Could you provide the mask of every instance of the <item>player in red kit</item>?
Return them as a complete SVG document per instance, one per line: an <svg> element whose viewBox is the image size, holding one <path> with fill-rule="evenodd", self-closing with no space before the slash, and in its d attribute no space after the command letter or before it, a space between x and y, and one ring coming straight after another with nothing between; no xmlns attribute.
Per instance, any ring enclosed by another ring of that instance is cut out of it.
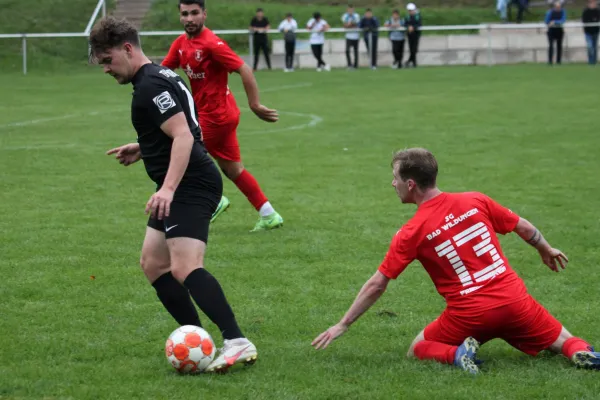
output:
<svg viewBox="0 0 600 400"><path fill-rule="evenodd" d="M562 353L578 368L600 369L600 355L585 341L570 334L551 314L529 295L524 283L511 267L499 244L496 233L503 234L514 232L537 249L544 263L555 272L565 268L567 257L560 251L551 247L538 230L530 223L481 193L446 193L439 190L436 185L438 166L434 156L428 150L415 148L397 152L392 163L394 177L393 185L402 202L416 204L418 208L414 216L397 232L379 269L364 285L353 304L340 322L318 336L312 343L317 349L325 348L335 339L345 333L350 326L381 297L391 279L396 279L413 260L418 260L429 274L440 294L445 298L447 306L441 315L416 336L408 352L409 357L432 360L457 366L472 373L479 373L476 355L479 345L495 338L501 338L520 351L533 356L544 350Z"/></svg>
<svg viewBox="0 0 600 400"><path fill-rule="evenodd" d="M277 122L278 112L260 104L258 87L251 68L221 39L205 26L206 15L205 0L179 0L180 19L186 31L174 41L162 64L171 69L182 68L188 76L202 131L202 137L207 150L216 161L223 172L240 190L259 213L260 217L252 232L277 228L283 225L283 219L275 210L262 191L257 181L243 166L236 131L239 123L240 111L228 86L228 75L233 72L240 74L247 95L250 109L261 119L268 122ZM213 216L213 221L230 205L229 200L223 196L218 207Z"/></svg>

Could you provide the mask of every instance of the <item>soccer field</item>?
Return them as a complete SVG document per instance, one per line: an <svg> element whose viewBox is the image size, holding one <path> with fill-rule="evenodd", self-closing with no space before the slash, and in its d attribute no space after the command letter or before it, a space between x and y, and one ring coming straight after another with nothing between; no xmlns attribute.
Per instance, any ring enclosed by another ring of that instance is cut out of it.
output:
<svg viewBox="0 0 600 400"><path fill-rule="evenodd" d="M401 205L391 185L390 161L394 150L415 146L430 148L440 162L439 187L447 191L483 191L538 226L552 245L564 251L571 260L567 270L556 275L544 266L533 249L513 235L501 238L505 253L534 296L574 334L600 346L598 283L599 194L598 69L581 66L534 66L430 68L407 70L257 73L263 103L281 111L281 121L266 125L245 108L238 134L246 167L254 174L285 221L284 228L261 234L248 234L258 216L233 183L225 181L225 192L233 206L212 225L205 267L219 279L246 335L258 346L259 360L253 367L226 375L179 376L164 358L164 341L177 326L164 309L139 268L139 256L146 220L143 207L154 189L141 164L124 168L104 154L107 149L136 139L129 117L131 90L94 68L40 75L1 74L0 82L4 95L0 105L0 265L2 301L0 305L0 398L5 399L479 399L594 399L600 391L600 374L573 369L564 357L544 354L532 359L498 340L485 345L480 352L483 373L475 378L452 367L406 359L405 353L416 334L443 310L444 303L421 266L415 262L392 284L381 300L328 349L320 353L310 348L312 338L339 320L364 282L378 267L396 230L413 214L415 207ZM239 78L232 75L231 86L240 106L247 106ZM201 314L204 324L220 347L221 339L216 328Z"/></svg>

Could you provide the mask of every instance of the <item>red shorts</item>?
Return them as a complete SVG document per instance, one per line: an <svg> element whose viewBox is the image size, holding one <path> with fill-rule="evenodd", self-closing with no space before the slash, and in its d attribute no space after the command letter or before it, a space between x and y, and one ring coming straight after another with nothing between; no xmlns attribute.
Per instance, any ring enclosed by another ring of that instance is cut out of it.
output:
<svg viewBox="0 0 600 400"><path fill-rule="evenodd" d="M241 161L241 157L237 135L237 127L239 123L239 116L236 117L231 119L231 120L221 124L202 123L202 119L201 121L202 135L205 146L210 155L215 158L219 158L232 161L239 162Z"/></svg>
<svg viewBox="0 0 600 400"><path fill-rule="evenodd" d="M460 345L467 337L472 336L482 344L492 339L499 338L504 340L512 346L525 353L534 356L540 352L549 348L558 338L562 329L562 324L557 320L542 306L533 297L528 296L525 300L485 311L467 318L462 316L453 315L451 311L445 310L440 317L426 327L424 333L425 340L439 342L451 345Z"/></svg>

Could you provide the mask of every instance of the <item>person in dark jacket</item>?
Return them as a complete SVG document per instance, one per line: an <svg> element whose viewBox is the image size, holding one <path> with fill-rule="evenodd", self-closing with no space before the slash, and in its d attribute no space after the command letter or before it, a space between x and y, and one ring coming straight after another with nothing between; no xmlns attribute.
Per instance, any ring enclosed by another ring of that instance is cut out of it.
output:
<svg viewBox="0 0 600 400"><path fill-rule="evenodd" d="M517 7L518 11L516 22L521 23L522 22L525 11L528 9L529 5L529 0L511 0L509 4L509 8L510 12L509 20L511 19L512 13L512 7L515 6Z"/></svg>
<svg viewBox="0 0 600 400"><path fill-rule="evenodd" d="M600 30L600 26L590 26L588 27L584 27L584 31L586 39L588 51L588 63L591 65L597 65L597 57L598 39ZM584 9L582 16L582 22L587 24L590 23L594 23L598 24L600 21L600 10L598 7L597 0L588 0L588 5L586 9Z"/></svg>
<svg viewBox="0 0 600 400"><path fill-rule="evenodd" d="M417 67L417 62L416 58L418 51L419 42L421 33L420 29L422 25L422 21L420 13L414 3L409 3L407 6L408 15L404 18L404 25L406 28L406 34L408 41L410 56L405 65L408 68L412 62L413 67Z"/></svg>
<svg viewBox="0 0 600 400"><path fill-rule="evenodd" d="M377 66L377 60L378 36L379 22L377 18L373 15L371 9L366 9L364 17L361 20L359 24L359 28L363 31L366 48L369 53L371 62L371 68L376 70ZM373 45L371 49L370 43Z"/></svg>
<svg viewBox="0 0 600 400"><path fill-rule="evenodd" d="M253 32L254 61L253 68L256 72L258 64L260 51L262 50L269 70L271 69L271 64L269 56L269 50L267 33L270 28L269 20L264 15L263 9L258 8L256 12L256 16L252 18L250 25L250 31Z"/></svg>
<svg viewBox="0 0 600 400"><path fill-rule="evenodd" d="M551 9L546 13L545 22L548 27L548 31L547 34L549 43L548 56L548 64L553 65L554 43L556 43L556 63L561 65L562 51L562 46L564 35L564 31L563 26L566 21L566 13L562 6L560 1L556 1Z"/></svg>

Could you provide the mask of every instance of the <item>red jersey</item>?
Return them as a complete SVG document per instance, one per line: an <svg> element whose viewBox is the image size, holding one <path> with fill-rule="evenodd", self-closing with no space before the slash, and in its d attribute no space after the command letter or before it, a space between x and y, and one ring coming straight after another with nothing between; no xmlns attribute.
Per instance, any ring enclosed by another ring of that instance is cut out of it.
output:
<svg viewBox="0 0 600 400"><path fill-rule="evenodd" d="M244 62L228 45L225 41L216 36L210 29L204 27L199 35L189 39L186 34L179 36L173 43L162 65L173 70L180 66L188 76L194 100L200 120L200 124L206 123L211 124L219 124L238 117L240 112L237 106L233 95L230 91L228 85L228 74L242 67Z"/></svg>
<svg viewBox="0 0 600 400"><path fill-rule="evenodd" d="M466 315L522 300L527 296L527 291L524 283L511 267L500 246L496 233L505 234L514 230L519 220L518 216L481 193L443 193L421 204L413 217L395 235L379 271L390 279L395 279L415 259L421 262L433 281L439 294L444 297L450 310Z"/></svg>

